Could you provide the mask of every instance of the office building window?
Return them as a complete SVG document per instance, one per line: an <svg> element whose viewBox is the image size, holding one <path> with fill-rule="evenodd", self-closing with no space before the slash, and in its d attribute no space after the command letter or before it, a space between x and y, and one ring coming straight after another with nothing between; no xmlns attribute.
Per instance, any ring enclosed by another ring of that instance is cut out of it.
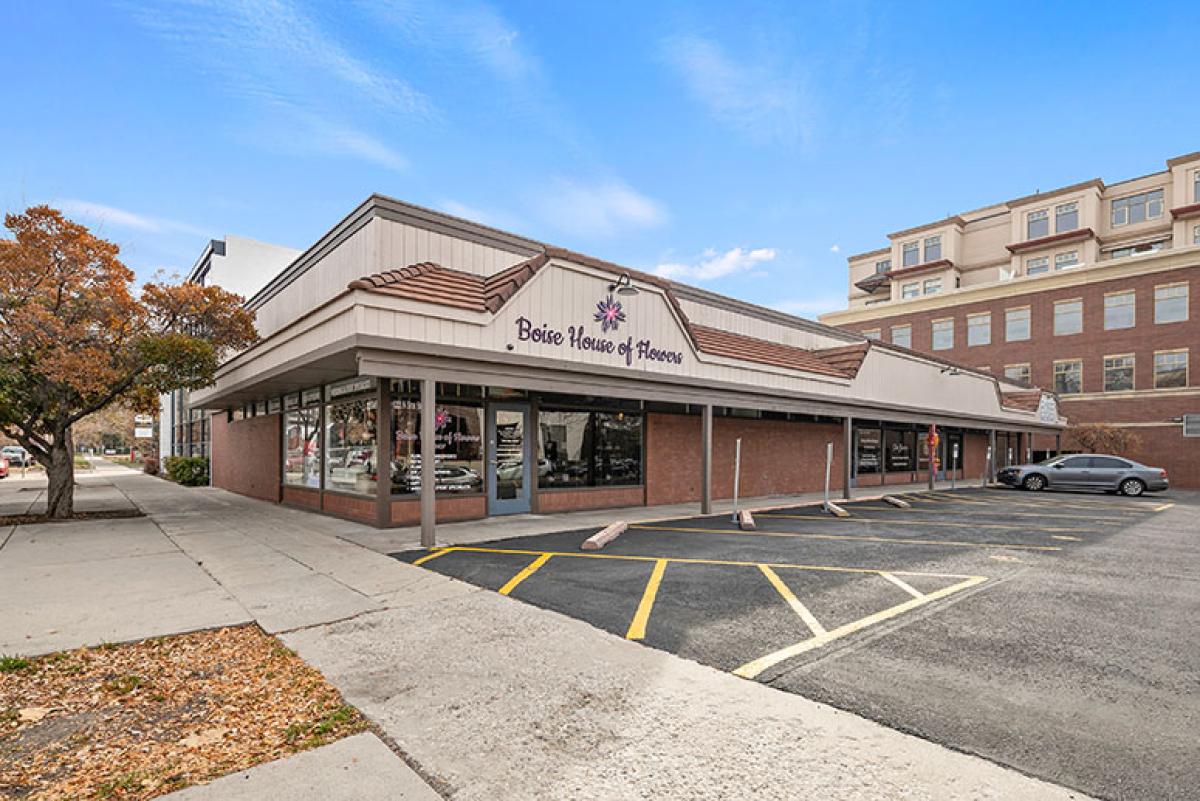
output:
<svg viewBox="0 0 1200 801"><path fill-rule="evenodd" d="M1056 206L1055 212L1056 220L1055 227L1056 233L1068 232L1077 229L1079 221L1078 205L1077 201Z"/></svg>
<svg viewBox="0 0 1200 801"><path fill-rule="evenodd" d="M1080 333L1083 329L1082 316L1082 300L1071 300L1054 302L1054 335L1068 335Z"/></svg>
<svg viewBox="0 0 1200 801"><path fill-rule="evenodd" d="M1159 351L1154 353L1154 385L1155 389L1185 387L1187 383L1188 351L1184 349L1171 351Z"/></svg>
<svg viewBox="0 0 1200 801"><path fill-rule="evenodd" d="M1156 286L1154 295L1155 303L1155 323L1168 323L1186 321L1188 317L1189 287L1187 283L1179 283Z"/></svg>
<svg viewBox="0 0 1200 801"><path fill-rule="evenodd" d="M1034 257L1026 260L1026 275L1035 275L1048 272L1049 268L1049 257Z"/></svg>
<svg viewBox="0 0 1200 801"><path fill-rule="evenodd" d="M1193 203L1200 203L1200 170L1196 170L1193 175Z"/></svg>
<svg viewBox="0 0 1200 801"><path fill-rule="evenodd" d="M1193 244L1200 245L1200 225L1196 225L1193 229Z"/></svg>
<svg viewBox="0 0 1200 801"><path fill-rule="evenodd" d="M1078 394L1082 392L1082 360L1068 360L1066 361L1055 361L1054 366L1054 391L1059 394Z"/></svg>
<svg viewBox="0 0 1200 801"><path fill-rule="evenodd" d="M915 282L902 285L901 292L901 296L903 299L914 298L918 296L920 292L920 284Z"/></svg>
<svg viewBox="0 0 1200 801"><path fill-rule="evenodd" d="M1163 213L1163 189L1152 191L1117 199L1112 201L1111 214L1111 223L1113 227L1140 223L1144 221L1161 217Z"/></svg>
<svg viewBox="0 0 1200 801"><path fill-rule="evenodd" d="M1114 249L1110 254L1110 258L1115 259L1155 252L1162 250L1165 245L1165 241L1159 241Z"/></svg>
<svg viewBox="0 0 1200 801"><path fill-rule="evenodd" d="M861 333L867 338L873 340L877 340L881 339L881 329L871 329L865 330Z"/></svg>
<svg viewBox="0 0 1200 801"><path fill-rule="evenodd" d="M1115 356L1108 356L1104 358L1104 392L1126 391L1134 389L1134 373L1135 357L1131 354Z"/></svg>
<svg viewBox="0 0 1200 801"><path fill-rule="evenodd" d="M1006 365L1005 364L1004 371L1005 378L1026 384L1030 384L1030 365L1027 363Z"/></svg>
<svg viewBox="0 0 1200 801"><path fill-rule="evenodd" d="M991 313L982 313L967 315L967 346L977 346L990 344L991 338Z"/></svg>
<svg viewBox="0 0 1200 801"><path fill-rule="evenodd" d="M1106 294L1104 298L1104 330L1110 330L1135 327L1135 311L1136 293L1132 290L1122 292Z"/></svg>
<svg viewBox="0 0 1200 801"><path fill-rule="evenodd" d="M1078 251L1071 251L1055 255L1055 269L1060 270L1069 268L1079 264Z"/></svg>
<svg viewBox="0 0 1200 801"><path fill-rule="evenodd" d="M880 274L887 273L891 268L891 263L890 259L877 261L875 265L875 273Z"/></svg>
<svg viewBox="0 0 1200 801"><path fill-rule="evenodd" d="M952 318L944 319L932 321L932 350L943 350L952 349L954 345L954 322Z"/></svg>
<svg viewBox="0 0 1200 801"><path fill-rule="evenodd" d="M902 266L907 267L914 266L920 263L920 242L910 242L902 245Z"/></svg>
<svg viewBox="0 0 1200 801"><path fill-rule="evenodd" d="M891 339L892 343L907 348L911 348L912 344L912 329L910 324L891 327Z"/></svg>
<svg viewBox="0 0 1200 801"><path fill-rule="evenodd" d="M1045 208L1040 210L1032 211L1027 214L1027 239L1031 240L1041 238L1049 235L1049 213Z"/></svg>
<svg viewBox="0 0 1200 801"><path fill-rule="evenodd" d="M927 263L941 259L941 241L940 236L927 237L924 241L924 262Z"/></svg>
<svg viewBox="0 0 1200 801"><path fill-rule="evenodd" d="M1030 336L1030 307L1020 307L1022 308L1007 309L1005 313L1005 338L1008 342L1028 340Z"/></svg>
<svg viewBox="0 0 1200 801"><path fill-rule="evenodd" d="M930 295L940 293L942 286L942 278L934 278L932 279L925 279L923 287L923 293L926 295Z"/></svg>

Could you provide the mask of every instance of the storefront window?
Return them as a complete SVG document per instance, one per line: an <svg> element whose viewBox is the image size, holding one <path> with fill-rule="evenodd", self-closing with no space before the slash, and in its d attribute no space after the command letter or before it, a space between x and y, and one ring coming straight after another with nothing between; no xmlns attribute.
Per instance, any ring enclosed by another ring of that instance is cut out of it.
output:
<svg viewBox="0 0 1200 801"><path fill-rule="evenodd" d="M855 475L867 475L878 474L880 470L881 438L881 432L877 429L860 429L855 432L856 439L855 460Z"/></svg>
<svg viewBox="0 0 1200 801"><path fill-rule="evenodd" d="M886 430L884 440L885 449L884 453L885 461L884 465L886 472L910 472L914 470L915 432L909 431Z"/></svg>
<svg viewBox="0 0 1200 801"><path fill-rule="evenodd" d="M435 411L435 472L437 493L455 495L483 492L483 411L481 407L439 403ZM409 399L398 399L393 402L393 426L394 438L391 468L392 492L396 494L415 494L421 491L420 403Z"/></svg>
<svg viewBox="0 0 1200 801"><path fill-rule="evenodd" d="M552 411L542 410L539 414L539 455L537 466L539 488L640 485L642 479L642 415L624 412Z"/></svg>
<svg viewBox="0 0 1200 801"><path fill-rule="evenodd" d="M362 397L326 405L326 489L365 495L374 495L377 476L376 429L376 400Z"/></svg>
<svg viewBox="0 0 1200 801"><path fill-rule="evenodd" d="M285 484L316 488L320 488L321 446L319 422L319 408L313 408L285 412L284 417L284 473L283 480Z"/></svg>

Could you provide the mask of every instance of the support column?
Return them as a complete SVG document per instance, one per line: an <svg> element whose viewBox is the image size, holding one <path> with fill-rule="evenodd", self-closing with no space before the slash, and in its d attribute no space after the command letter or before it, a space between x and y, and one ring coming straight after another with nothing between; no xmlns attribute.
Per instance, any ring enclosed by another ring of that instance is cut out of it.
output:
<svg viewBox="0 0 1200 801"><path fill-rule="evenodd" d="M843 484L843 498L848 501L852 499L853 454L853 418L848 416L843 421L843 474L842 478Z"/></svg>
<svg viewBox="0 0 1200 801"><path fill-rule="evenodd" d="M927 427L925 434L926 440L928 471L928 489L932 491L936 488L936 450L929 446L929 432ZM920 447L918 444L917 451L919 453Z"/></svg>
<svg viewBox="0 0 1200 801"><path fill-rule="evenodd" d="M376 438L376 473L377 477L375 522L377 527L385 528L391 526L391 460L394 446L393 421L391 405L391 379L380 377L378 381L377 393Z"/></svg>
<svg viewBox="0 0 1200 801"><path fill-rule="evenodd" d="M1055 456L1061 456L1062 452L1061 445L1061 434L1055 434Z"/></svg>
<svg viewBox="0 0 1200 801"><path fill-rule="evenodd" d="M420 514L421 524L421 546L426 548L435 546L436 533L436 397L435 393L436 381L430 378L421 379L421 411L420 422L421 468Z"/></svg>
<svg viewBox="0 0 1200 801"><path fill-rule="evenodd" d="M702 408L702 438L701 491L701 514L712 514L712 455L713 433L713 408L711 404L705 404Z"/></svg>
<svg viewBox="0 0 1200 801"><path fill-rule="evenodd" d="M989 457L987 465L987 474L985 483L991 483L994 479L996 468L996 461L997 457L996 446L996 431L993 429L989 431Z"/></svg>

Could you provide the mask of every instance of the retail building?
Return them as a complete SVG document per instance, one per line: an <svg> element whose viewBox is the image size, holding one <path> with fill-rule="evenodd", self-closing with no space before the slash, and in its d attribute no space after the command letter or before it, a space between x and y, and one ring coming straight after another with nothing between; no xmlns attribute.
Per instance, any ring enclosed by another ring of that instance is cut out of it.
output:
<svg viewBox="0 0 1200 801"><path fill-rule="evenodd" d="M742 439L741 497L814 491L824 484L827 446L833 444L832 480L836 490L922 480L929 470L928 426L939 427L935 469L977 482L987 471L989 438L997 432L1028 444L1033 433L1053 437L1064 427L1053 395L925 355L380 196L371 196L250 298L261 340L221 365L214 386L192 394L192 406L210 410L212 484L243 494L385 526L468 519L508 513L560 511L698 501L702 507L732 494L734 442Z"/></svg>

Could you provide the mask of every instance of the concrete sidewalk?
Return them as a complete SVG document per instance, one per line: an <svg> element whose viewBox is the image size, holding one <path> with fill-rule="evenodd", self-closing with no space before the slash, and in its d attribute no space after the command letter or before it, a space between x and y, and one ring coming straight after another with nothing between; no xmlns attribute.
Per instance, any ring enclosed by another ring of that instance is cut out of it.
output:
<svg viewBox="0 0 1200 801"><path fill-rule="evenodd" d="M1079 795L796 696L737 678L604 633L580 622L400 562L347 541L372 531L363 526L242 498L214 489L187 490L145 476L114 477L114 483L148 512L170 541L194 560L267 629L277 632L386 732L421 770L452 798L820 798L824 799L1075 798Z"/></svg>

